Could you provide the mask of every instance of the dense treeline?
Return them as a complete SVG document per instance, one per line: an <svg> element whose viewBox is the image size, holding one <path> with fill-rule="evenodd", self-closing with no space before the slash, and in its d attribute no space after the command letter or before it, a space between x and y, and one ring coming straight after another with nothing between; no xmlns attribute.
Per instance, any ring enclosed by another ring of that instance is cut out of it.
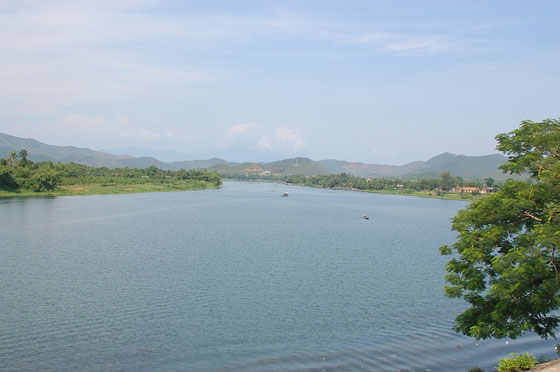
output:
<svg viewBox="0 0 560 372"><path fill-rule="evenodd" d="M448 192L455 188L462 187L496 187L495 182L492 178L487 178L484 182L476 181L466 181L460 177L454 177L448 172L443 172L439 178L425 178L418 180L390 179L386 178L363 178L344 173L338 174L312 176L296 175L265 175L252 173L239 175L235 177L236 179L247 180L264 180L276 182L290 183L305 186L325 188L330 188L351 189L369 191L376 191L402 189L404 191L427 191Z"/></svg>
<svg viewBox="0 0 560 372"><path fill-rule="evenodd" d="M128 185L154 183L164 184L172 182L189 180L206 182L215 187L219 187L222 183L219 173L203 170L189 170L181 169L177 171L163 170L153 166L144 169L130 168L120 168L112 169L105 167L91 167L74 163L59 163L47 162L35 163L27 158L28 154L26 150L22 150L18 153L13 150L7 158L0 160L0 189L7 190L26 190L38 192L55 190L58 186L73 185L102 184L123 184Z"/></svg>

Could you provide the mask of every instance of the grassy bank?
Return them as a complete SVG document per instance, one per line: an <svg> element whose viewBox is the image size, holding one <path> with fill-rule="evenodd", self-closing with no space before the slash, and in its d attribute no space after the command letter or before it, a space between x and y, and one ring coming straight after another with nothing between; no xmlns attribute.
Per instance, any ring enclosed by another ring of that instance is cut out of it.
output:
<svg viewBox="0 0 560 372"><path fill-rule="evenodd" d="M108 194L122 194L152 192L161 192L209 189L218 187L214 183L197 180L175 180L170 182L160 183L152 183L148 182L144 183L123 184L115 183L95 183L87 184L65 185L58 186L54 190L37 192L26 190L0 190L0 198L13 197L47 197L77 195Z"/></svg>
<svg viewBox="0 0 560 372"><path fill-rule="evenodd" d="M420 197L427 198L432 198L450 200L456 200L471 201L480 199L485 196L479 195L473 195L469 193L439 193L428 191L399 190L355 190L358 191L362 191L374 193L387 194L400 195Z"/></svg>

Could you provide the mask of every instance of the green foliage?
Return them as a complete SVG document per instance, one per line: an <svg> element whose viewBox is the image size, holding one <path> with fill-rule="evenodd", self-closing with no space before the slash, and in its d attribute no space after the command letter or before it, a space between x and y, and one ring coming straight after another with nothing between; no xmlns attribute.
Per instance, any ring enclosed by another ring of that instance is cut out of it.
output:
<svg viewBox="0 0 560 372"><path fill-rule="evenodd" d="M29 164L29 160L27 158L28 154L27 150L23 149L19 152L20 163L19 161L19 166L25 167Z"/></svg>
<svg viewBox="0 0 560 372"><path fill-rule="evenodd" d="M453 187L455 187L457 183L456 181L451 175L449 171L446 171L440 174L440 186L442 189L446 191L450 191Z"/></svg>
<svg viewBox="0 0 560 372"><path fill-rule="evenodd" d="M484 372L484 370L482 368L478 367L472 367L467 370L467 372Z"/></svg>
<svg viewBox="0 0 560 372"><path fill-rule="evenodd" d="M12 172L10 167L4 164L0 164L0 189L8 190L9 189L13 189L17 187L16 181L14 180Z"/></svg>
<svg viewBox="0 0 560 372"><path fill-rule="evenodd" d="M6 164L11 166L12 168L12 170L17 162L18 158L17 152L14 150L12 151L11 151L6 159Z"/></svg>
<svg viewBox="0 0 560 372"><path fill-rule="evenodd" d="M31 176L29 184L30 184L30 189L36 192L45 191L53 191L60 179L60 176L55 170L43 167L36 172Z"/></svg>
<svg viewBox="0 0 560 372"><path fill-rule="evenodd" d="M507 358L500 359L497 366L497 372L511 372L526 371L533 367L537 364L537 360L534 355L527 353L518 354L514 353L510 353L511 357Z"/></svg>
<svg viewBox="0 0 560 372"><path fill-rule="evenodd" d="M454 217L451 228L459 233L455 244L439 248L442 254L455 256L444 266L447 272L446 279L449 285L444 288L445 295L464 299L471 306L455 319L455 331L477 338L502 337L514 338L528 331L534 331L542 337L553 337L560 320L553 312L560 307L559 286L560 212L560 122L556 120L546 120L539 123L524 121L518 130L496 136L498 148L510 158L502 166L502 170L517 173L528 171L532 176L530 181L507 181L498 192L471 204Z"/></svg>
<svg viewBox="0 0 560 372"><path fill-rule="evenodd" d="M79 185L103 185L107 186L142 185L164 185L172 189L206 188L210 186L217 187L221 185L221 177L216 172L194 169L187 171L183 169L176 171L168 171L152 166L145 169L127 168L110 169L106 167L93 167L72 163L65 164L61 163L55 164L51 162L34 163L27 159L27 150L20 150L18 163L18 153L12 151L0 165L0 189L10 191L28 191L37 192L52 191L60 187Z"/></svg>

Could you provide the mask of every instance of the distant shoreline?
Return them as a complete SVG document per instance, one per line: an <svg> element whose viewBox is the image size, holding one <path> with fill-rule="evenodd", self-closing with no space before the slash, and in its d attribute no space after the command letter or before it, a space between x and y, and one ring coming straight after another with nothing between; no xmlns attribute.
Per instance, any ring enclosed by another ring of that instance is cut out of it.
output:
<svg viewBox="0 0 560 372"><path fill-rule="evenodd" d="M319 187L302 184L292 183L287 183L279 181L263 180L248 180L229 178L223 178L225 181L229 181L267 183L272 183L290 186L295 186L312 188L330 190L338 190L362 192L381 194L408 196L446 200L465 201L474 201L485 197L481 195L473 195L469 193L444 193L438 196L435 192L423 191L397 190L365 190L350 188L346 188L336 187L332 188L326 187Z"/></svg>
<svg viewBox="0 0 560 372"><path fill-rule="evenodd" d="M211 183L202 181L197 181L196 183L186 182L177 183L157 184L150 183L142 184L94 184L72 185L59 186L56 190L36 192L27 190L19 191L14 191L0 190L0 198L6 198L17 197L21 198L34 197L51 197L62 196L85 195L124 194L155 192L164 192L193 191L220 188ZM362 190L358 189L337 187L333 188L323 187L317 187L295 183L275 182L268 180L244 180L229 178L225 179L225 181L268 183L273 183L291 186L296 186L329 190L340 190L392 195L411 196L425 198L462 201L469 201L478 200L484 196L476 196L466 193L446 193L439 195L433 192L423 191L395 190Z"/></svg>

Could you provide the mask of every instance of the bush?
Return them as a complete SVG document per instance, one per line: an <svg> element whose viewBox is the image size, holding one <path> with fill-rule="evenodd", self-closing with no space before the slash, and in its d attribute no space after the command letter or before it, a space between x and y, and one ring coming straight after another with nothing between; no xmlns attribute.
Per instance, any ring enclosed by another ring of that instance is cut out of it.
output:
<svg viewBox="0 0 560 372"><path fill-rule="evenodd" d="M473 367L469 369L468 368L467 372L484 372L484 370L482 368L478 367Z"/></svg>
<svg viewBox="0 0 560 372"><path fill-rule="evenodd" d="M13 177L12 173L10 171L9 167L1 165L0 166L0 189L12 189L17 188L17 184Z"/></svg>
<svg viewBox="0 0 560 372"><path fill-rule="evenodd" d="M500 359L497 366L497 372L513 372L524 371L528 370L537 364L537 359L533 354L525 353L519 354L511 353L511 358L506 358Z"/></svg>

